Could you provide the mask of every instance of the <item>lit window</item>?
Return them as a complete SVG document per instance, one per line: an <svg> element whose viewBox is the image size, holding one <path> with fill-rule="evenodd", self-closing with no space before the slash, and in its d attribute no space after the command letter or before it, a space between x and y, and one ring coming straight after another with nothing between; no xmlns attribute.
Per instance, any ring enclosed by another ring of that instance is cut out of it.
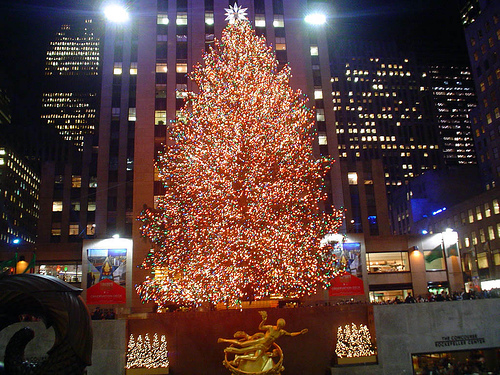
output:
<svg viewBox="0 0 500 375"><path fill-rule="evenodd" d="M323 94L321 89L315 89L314 92L314 99L323 99Z"/></svg>
<svg viewBox="0 0 500 375"><path fill-rule="evenodd" d="M258 14L260 15L255 15L255 27L265 27L266 24L265 19L265 15L262 15Z"/></svg>
<svg viewBox="0 0 500 375"><path fill-rule="evenodd" d="M273 26L276 28L284 27L284 22L283 15L274 15L274 16Z"/></svg>
<svg viewBox="0 0 500 375"><path fill-rule="evenodd" d="M169 23L169 21L168 14L164 13L159 13L157 16L157 24L162 25L168 25Z"/></svg>
<svg viewBox="0 0 500 375"><path fill-rule="evenodd" d="M72 175L72 183L71 187L74 188L81 188L81 176L77 175Z"/></svg>
<svg viewBox="0 0 500 375"><path fill-rule="evenodd" d="M168 71L167 64L165 63L157 63L156 66L156 73L167 73Z"/></svg>
<svg viewBox="0 0 500 375"><path fill-rule="evenodd" d="M495 232L493 226L488 226L488 232L489 240L494 240L495 238Z"/></svg>
<svg viewBox="0 0 500 375"><path fill-rule="evenodd" d="M358 177L356 172L348 172L348 181L349 185L357 185L358 181Z"/></svg>
<svg viewBox="0 0 500 375"><path fill-rule="evenodd" d="M482 220L482 214L480 206L476 206L476 216L477 220Z"/></svg>
<svg viewBox="0 0 500 375"><path fill-rule="evenodd" d="M474 221L474 219L473 210L471 209L468 210L469 223L473 223Z"/></svg>
<svg viewBox="0 0 500 375"><path fill-rule="evenodd" d="M485 203L484 206L485 217L490 217L491 215L491 209L489 205L489 203Z"/></svg>
<svg viewBox="0 0 500 375"><path fill-rule="evenodd" d="M498 199L494 199L493 202L493 210L494 214L499 214L500 212L500 205Z"/></svg>
<svg viewBox="0 0 500 375"><path fill-rule="evenodd" d="M63 211L63 202L61 201L54 201L52 211L55 212L59 212Z"/></svg>
<svg viewBox="0 0 500 375"><path fill-rule="evenodd" d="M89 212L97 211L96 210L96 202L94 201L89 201L88 204L88 208L87 208Z"/></svg>
<svg viewBox="0 0 500 375"><path fill-rule="evenodd" d="M179 73L187 73L187 63L177 63L176 66L176 72Z"/></svg>
<svg viewBox="0 0 500 375"><path fill-rule="evenodd" d="M80 211L80 201L72 201L71 204L71 209L74 211Z"/></svg>
<svg viewBox="0 0 500 375"><path fill-rule="evenodd" d="M327 134L323 132L319 132L321 133L318 133L318 141L319 145L327 145L328 143L327 138Z"/></svg>
<svg viewBox="0 0 500 375"><path fill-rule="evenodd" d="M97 178L95 177L91 177L89 183L89 188L96 188L97 186Z"/></svg>
<svg viewBox="0 0 500 375"><path fill-rule="evenodd" d="M121 75L122 73L122 63L120 62L115 62L114 65L113 74L117 75Z"/></svg>
<svg viewBox="0 0 500 375"><path fill-rule="evenodd" d="M486 253L478 253L477 256L477 264L479 269L485 269L489 267L488 265L488 261Z"/></svg>
<svg viewBox="0 0 500 375"><path fill-rule="evenodd" d="M465 247L469 247L470 245L470 241L469 237L465 237L464 240Z"/></svg>
<svg viewBox="0 0 500 375"><path fill-rule="evenodd" d="M77 224L70 224L69 227L69 235L78 235L79 233L79 225Z"/></svg>
<svg viewBox="0 0 500 375"><path fill-rule="evenodd" d="M205 21L206 25L213 25L214 23L214 15L212 11L209 11L205 12Z"/></svg>
<svg viewBox="0 0 500 375"><path fill-rule="evenodd" d="M129 108L128 119L128 121L136 121L136 108Z"/></svg>
<svg viewBox="0 0 500 375"><path fill-rule="evenodd" d="M91 224L87 224L86 229L86 234L89 236L91 236L95 234L95 224L93 223Z"/></svg>
<svg viewBox="0 0 500 375"><path fill-rule="evenodd" d="M492 122L492 118L491 113L489 113L486 115L487 123L487 124L491 124Z"/></svg>
<svg viewBox="0 0 500 375"><path fill-rule="evenodd" d="M496 266L499 266L500 264L500 253L496 253L494 254L493 255L493 261Z"/></svg>
<svg viewBox="0 0 500 375"><path fill-rule="evenodd" d="M178 14L177 12L176 25L187 25L188 23L187 17L187 13L185 12L179 12Z"/></svg>
<svg viewBox="0 0 500 375"><path fill-rule="evenodd" d="M484 229L480 229L479 232L480 241L481 243L485 243L486 242L486 238Z"/></svg>
<svg viewBox="0 0 500 375"><path fill-rule="evenodd" d="M319 121L325 121L324 109L316 109L316 120Z"/></svg>
<svg viewBox="0 0 500 375"><path fill-rule="evenodd" d="M472 231L471 233L472 245L477 245L478 243L478 239L475 231Z"/></svg>
<svg viewBox="0 0 500 375"><path fill-rule="evenodd" d="M318 56L319 52L318 51L318 47L317 45L313 45L311 46L310 47L310 52L311 56Z"/></svg>
<svg viewBox="0 0 500 375"><path fill-rule="evenodd" d="M61 236L61 224L59 223L53 223L52 226L51 231L51 235L54 236Z"/></svg>
<svg viewBox="0 0 500 375"><path fill-rule="evenodd" d="M277 37L276 40L276 50L286 50L286 41L284 37Z"/></svg>
<svg viewBox="0 0 500 375"><path fill-rule="evenodd" d="M130 69L130 75L137 75L137 62L131 62Z"/></svg>
<svg viewBox="0 0 500 375"><path fill-rule="evenodd" d="M155 124L158 125L165 125L166 123L166 111L164 110L159 110L155 111Z"/></svg>

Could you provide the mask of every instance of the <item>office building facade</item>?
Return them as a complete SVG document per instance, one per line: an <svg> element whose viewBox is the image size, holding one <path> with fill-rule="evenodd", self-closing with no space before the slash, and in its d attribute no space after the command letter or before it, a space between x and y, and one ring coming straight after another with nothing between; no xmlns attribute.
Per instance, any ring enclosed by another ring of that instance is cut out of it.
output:
<svg viewBox="0 0 500 375"><path fill-rule="evenodd" d="M478 160L484 188L488 189L498 186L500 175L500 105L498 96L500 92L500 61L498 56L500 52L500 7L498 2L478 0L480 1L465 1L461 12L465 35L478 102L477 109L472 112L472 128L474 136Z"/></svg>

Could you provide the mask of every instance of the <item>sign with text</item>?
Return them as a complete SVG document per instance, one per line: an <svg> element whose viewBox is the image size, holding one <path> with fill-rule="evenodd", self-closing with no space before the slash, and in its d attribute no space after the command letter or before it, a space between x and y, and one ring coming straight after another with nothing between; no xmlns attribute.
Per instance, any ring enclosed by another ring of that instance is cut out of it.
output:
<svg viewBox="0 0 500 375"><path fill-rule="evenodd" d="M329 289L329 296L343 296L360 295L364 294L363 280L353 275L348 273L344 273L335 277L332 282L332 284Z"/></svg>
<svg viewBox="0 0 500 375"><path fill-rule="evenodd" d="M126 265L127 249L87 249L88 268L87 277L87 304L124 304L126 301Z"/></svg>
<svg viewBox="0 0 500 375"><path fill-rule="evenodd" d="M440 341L435 341L435 346L438 347L461 346L465 345L484 344L486 339L477 336L477 334L470 335L445 336L443 336Z"/></svg>

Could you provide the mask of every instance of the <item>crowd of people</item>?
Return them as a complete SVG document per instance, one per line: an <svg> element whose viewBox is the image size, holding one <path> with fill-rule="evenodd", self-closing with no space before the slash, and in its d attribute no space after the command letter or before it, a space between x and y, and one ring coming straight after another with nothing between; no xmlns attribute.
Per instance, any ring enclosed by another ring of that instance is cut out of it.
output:
<svg viewBox="0 0 500 375"><path fill-rule="evenodd" d="M92 314L91 317L92 320L109 320L116 319L116 315L113 309L105 309L101 310L100 307L96 307L96 308Z"/></svg>
<svg viewBox="0 0 500 375"><path fill-rule="evenodd" d="M450 301L467 300L477 299L492 298L500 298L500 289L493 289L489 291L484 290L482 291L476 291L472 289L469 291L454 292L451 294L447 293L445 290L440 293L430 293L425 296L419 295L415 297L410 292L404 300L399 298L398 296L391 300L376 302L373 304L392 304L413 303L436 302Z"/></svg>
<svg viewBox="0 0 500 375"><path fill-rule="evenodd" d="M472 350L467 354L464 352L456 353L452 354L448 353L444 356L440 358L429 358L424 357L419 359L418 369L415 369L415 374L420 375L455 375L470 374L499 375L500 373L499 369L492 369L488 367L482 350Z"/></svg>

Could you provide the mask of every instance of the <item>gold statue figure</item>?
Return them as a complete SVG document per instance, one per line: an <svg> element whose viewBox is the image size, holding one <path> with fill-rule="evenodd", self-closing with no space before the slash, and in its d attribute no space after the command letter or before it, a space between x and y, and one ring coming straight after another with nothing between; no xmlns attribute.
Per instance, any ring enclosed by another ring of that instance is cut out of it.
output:
<svg viewBox="0 0 500 375"><path fill-rule="evenodd" d="M275 374L279 374L285 369L282 365L283 361L283 354L281 348L274 342L280 337L284 335L293 337L298 335L305 334L308 330L304 329L299 332L294 332L290 333L283 329L285 325L285 320L281 318L277 320L276 325L264 325L267 318L267 311L258 311L262 318L258 329L266 333L259 332L253 335L249 335L245 332L239 331L234 334L235 339L227 339L219 338L218 343L223 342L232 344L224 350L225 354L224 365L234 374L268 375ZM234 354L234 360L228 360L228 354Z"/></svg>

